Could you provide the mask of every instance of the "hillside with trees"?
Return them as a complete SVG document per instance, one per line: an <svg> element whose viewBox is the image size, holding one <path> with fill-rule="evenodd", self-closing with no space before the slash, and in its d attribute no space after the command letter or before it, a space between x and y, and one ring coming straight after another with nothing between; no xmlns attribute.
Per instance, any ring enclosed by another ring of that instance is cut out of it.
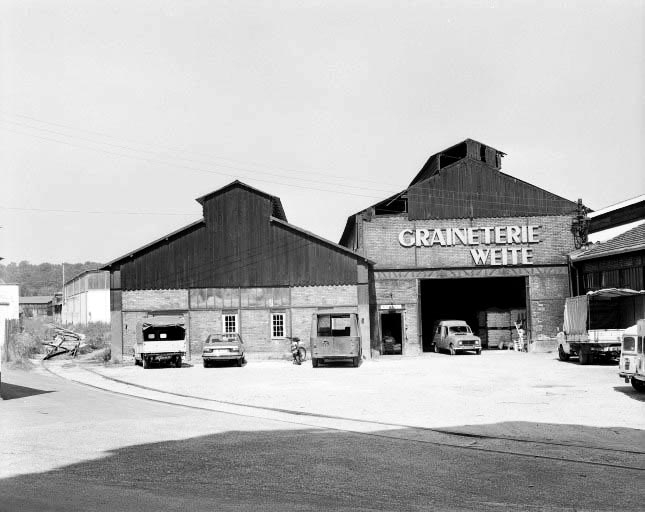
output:
<svg viewBox="0 0 645 512"><path fill-rule="evenodd" d="M97 269L104 264L96 262L53 264L49 263L33 264L26 261L22 261L19 263L10 263L6 265L0 264L0 281L7 283L20 285L20 296L53 295L57 292L61 292L63 287L63 280L67 281L87 270ZM63 264L64 266L64 279L63 276Z"/></svg>

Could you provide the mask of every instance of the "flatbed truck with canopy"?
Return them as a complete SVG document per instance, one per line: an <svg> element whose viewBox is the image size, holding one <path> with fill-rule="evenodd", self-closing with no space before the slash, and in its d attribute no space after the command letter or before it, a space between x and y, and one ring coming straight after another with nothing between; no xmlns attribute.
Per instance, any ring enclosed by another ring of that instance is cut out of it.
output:
<svg viewBox="0 0 645 512"><path fill-rule="evenodd" d="M169 363L179 368L182 364L182 359L186 353L186 328L183 316L159 316L146 318L138 322L134 350L135 364L139 364L148 369L153 362L164 362Z"/></svg>
<svg viewBox="0 0 645 512"><path fill-rule="evenodd" d="M589 292L585 295L567 298L565 303L563 332L558 334L558 352L560 360L565 361L572 356L577 356L580 364L584 365L592 363L595 359L619 359L623 333L625 329L635 324L638 318L645 316L645 291L639 291L624 289L611 288Z"/></svg>

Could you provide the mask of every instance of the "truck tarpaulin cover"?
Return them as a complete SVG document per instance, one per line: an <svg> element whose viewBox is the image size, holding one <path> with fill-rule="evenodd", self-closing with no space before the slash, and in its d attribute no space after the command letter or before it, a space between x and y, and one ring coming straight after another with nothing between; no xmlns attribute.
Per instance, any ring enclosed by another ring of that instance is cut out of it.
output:
<svg viewBox="0 0 645 512"><path fill-rule="evenodd" d="M565 313L564 332L568 334L585 334L587 329L621 329L635 324L638 319L645 317L645 291L638 291L627 289L610 288L590 292L582 296L567 298L565 304Z"/></svg>
<svg viewBox="0 0 645 512"><path fill-rule="evenodd" d="M565 300L564 325L563 329L566 334L582 334L586 333L587 327L588 301L587 295L568 298Z"/></svg>
<svg viewBox="0 0 645 512"><path fill-rule="evenodd" d="M152 317L144 319L141 325L143 330L153 327L165 327L170 326L185 327L185 321L183 316L160 316L156 317Z"/></svg>

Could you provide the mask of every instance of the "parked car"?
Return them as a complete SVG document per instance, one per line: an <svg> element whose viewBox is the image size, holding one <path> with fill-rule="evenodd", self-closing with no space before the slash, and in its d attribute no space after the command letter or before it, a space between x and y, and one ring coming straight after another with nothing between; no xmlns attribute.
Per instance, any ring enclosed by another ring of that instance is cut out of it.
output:
<svg viewBox="0 0 645 512"><path fill-rule="evenodd" d="M434 333L433 343L435 352L442 350L448 350L452 356L459 352L473 351L480 356L482 348L480 338L472 333L471 329L465 321L459 320L442 320L437 323Z"/></svg>
<svg viewBox="0 0 645 512"><path fill-rule="evenodd" d="M210 334L205 341L202 352L203 364L204 368L210 366L212 362L219 361L235 361L237 366L241 366L246 362L245 355L245 349L243 341L240 335L236 333L229 333L225 334Z"/></svg>
<svg viewBox="0 0 645 512"><path fill-rule="evenodd" d="M358 315L354 313L342 313L327 312L313 314L310 341L312 366L316 368L322 363L332 361L351 361L353 367L359 367L362 355L362 350L360 334L358 323Z"/></svg>

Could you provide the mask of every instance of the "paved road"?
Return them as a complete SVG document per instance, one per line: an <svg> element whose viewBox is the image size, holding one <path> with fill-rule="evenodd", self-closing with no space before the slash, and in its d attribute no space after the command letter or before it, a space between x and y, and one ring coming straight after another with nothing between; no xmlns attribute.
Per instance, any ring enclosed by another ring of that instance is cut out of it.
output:
<svg viewBox="0 0 645 512"><path fill-rule="evenodd" d="M342 420L325 428L307 426L301 417L270 419L198 409L149 401L88 388L40 372L3 371L3 400L0 404L0 511L149 510L585 510L637 510L642 505L643 454L619 450L586 449L553 440L551 444L508 441L484 436L486 427L470 427L469 437L419 429L364 428L363 432L347 431ZM606 436L604 429L586 429L585 435ZM563 426L563 439L571 440L571 427Z"/></svg>

